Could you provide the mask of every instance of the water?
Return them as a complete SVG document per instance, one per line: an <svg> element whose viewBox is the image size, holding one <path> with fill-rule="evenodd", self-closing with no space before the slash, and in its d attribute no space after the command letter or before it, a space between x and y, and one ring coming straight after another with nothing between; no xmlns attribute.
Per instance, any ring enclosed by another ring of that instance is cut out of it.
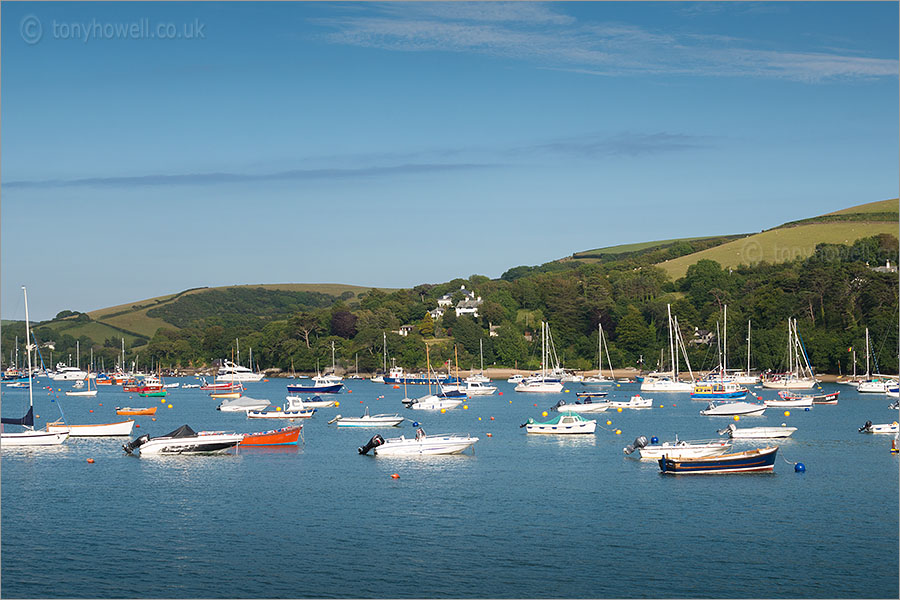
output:
<svg viewBox="0 0 900 600"><path fill-rule="evenodd" d="M303 423L305 443L296 448L254 449L236 455L141 458L125 456L120 439L70 439L61 449L2 450L2 596L7 597L183 598L356 597L551 597L898 598L898 457L889 453L890 437L856 432L867 419L879 424L899 418L884 396L860 396L849 386L823 385L841 391L839 405L784 411L769 409L764 417L744 417L737 426L790 424L799 430L782 444L774 474L678 477L660 475L657 464L624 456L622 448L640 434L666 440L711 438L732 420L698 416L705 404L681 394L656 394L653 410L601 413L596 435L573 438L527 435L518 426L567 395L517 395L505 381L498 384L504 396L478 397L444 415L403 409L403 392L382 384L349 381L338 408L327 408ZM35 394L40 424L58 417L57 393L69 423L112 422L116 405L159 406L156 422L139 415L137 434L162 435L187 422L195 429L251 431L281 426L286 422L253 420L213 410L217 402L198 390L172 390L165 403L103 387L96 399L65 398L55 386L52 396L42 389ZM411 459L359 456L355 450L377 431L387 436L414 433L409 421L398 429L337 429L326 424L335 414L360 415L367 405L372 413L399 412L419 421L429 433L467 432L482 438L471 455ZM283 403L286 379L249 385L249 395ZM27 401L25 391L3 388L3 414L17 417ZM637 386L623 385L614 395L628 397ZM805 463L807 472L797 474L786 461ZM410 397L426 391L410 387Z"/></svg>

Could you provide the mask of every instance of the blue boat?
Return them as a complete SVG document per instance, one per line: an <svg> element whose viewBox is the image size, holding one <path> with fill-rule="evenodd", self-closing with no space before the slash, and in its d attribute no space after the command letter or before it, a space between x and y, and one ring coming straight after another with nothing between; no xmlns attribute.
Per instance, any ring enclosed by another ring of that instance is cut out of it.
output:
<svg viewBox="0 0 900 600"><path fill-rule="evenodd" d="M331 381L323 378L315 377L308 383L301 383L291 384L286 387L289 393L296 394L322 394L339 393L343 386L343 383Z"/></svg>
<svg viewBox="0 0 900 600"><path fill-rule="evenodd" d="M710 474L756 472L773 471L778 446L763 448L705 458L681 459L671 459L665 456L658 461L662 474Z"/></svg>
<svg viewBox="0 0 900 600"><path fill-rule="evenodd" d="M691 399L743 399L748 393L748 389L740 387L736 384L731 382L714 382L702 381L696 383L691 394Z"/></svg>

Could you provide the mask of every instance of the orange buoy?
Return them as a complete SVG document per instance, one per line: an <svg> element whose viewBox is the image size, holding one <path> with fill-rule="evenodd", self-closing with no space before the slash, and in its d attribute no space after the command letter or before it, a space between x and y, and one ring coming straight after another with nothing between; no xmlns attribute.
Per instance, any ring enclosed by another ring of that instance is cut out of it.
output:
<svg viewBox="0 0 900 600"><path fill-rule="evenodd" d="M503 394L502 390L500 393L499 391L499 396L502 396Z"/></svg>
<svg viewBox="0 0 900 600"><path fill-rule="evenodd" d="M91 410L90 408L89 413L93 413L94 412L92 408Z"/></svg>
<svg viewBox="0 0 900 600"><path fill-rule="evenodd" d="M135 426L136 428L140 428L140 424L137 424L136 422Z"/></svg>
<svg viewBox="0 0 900 600"><path fill-rule="evenodd" d="M151 419L152 421L156 421L156 417L152 417Z"/></svg>
<svg viewBox="0 0 900 600"><path fill-rule="evenodd" d="M98 403L100 404L98 405L102 407L104 405L102 403Z"/></svg>
<svg viewBox="0 0 900 600"><path fill-rule="evenodd" d="M391 476L392 479L399 479L400 477L398 473L393 473Z"/></svg>
<svg viewBox="0 0 900 600"><path fill-rule="evenodd" d="M87 461L87 463L92 464L96 461L92 458L88 458Z"/></svg>
<svg viewBox="0 0 900 600"><path fill-rule="evenodd" d="M492 417L491 415L490 420L495 420L493 416Z"/></svg>
<svg viewBox="0 0 900 600"><path fill-rule="evenodd" d="M492 433L487 433L486 436L488 437L492 437Z"/></svg>
<svg viewBox="0 0 900 600"><path fill-rule="evenodd" d="M353 392L352 391L352 390L348 390L348 394Z"/></svg>

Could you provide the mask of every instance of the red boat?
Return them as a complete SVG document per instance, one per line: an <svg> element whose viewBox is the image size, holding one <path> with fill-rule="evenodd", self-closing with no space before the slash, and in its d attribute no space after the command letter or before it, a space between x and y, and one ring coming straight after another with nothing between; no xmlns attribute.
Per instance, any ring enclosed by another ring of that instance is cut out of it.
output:
<svg viewBox="0 0 900 600"><path fill-rule="evenodd" d="M208 383L203 378L203 382L199 389L207 391L243 391L243 387L241 383L228 382L224 383Z"/></svg>
<svg viewBox="0 0 900 600"><path fill-rule="evenodd" d="M840 391L831 392L831 393L811 395L802 395L786 391L779 392L779 396L786 400L798 400L812 397L813 404L837 404Z"/></svg>
<svg viewBox="0 0 900 600"><path fill-rule="evenodd" d="M300 434L302 429L302 425L281 428L276 430L247 434L239 444L241 446L297 445Z"/></svg>

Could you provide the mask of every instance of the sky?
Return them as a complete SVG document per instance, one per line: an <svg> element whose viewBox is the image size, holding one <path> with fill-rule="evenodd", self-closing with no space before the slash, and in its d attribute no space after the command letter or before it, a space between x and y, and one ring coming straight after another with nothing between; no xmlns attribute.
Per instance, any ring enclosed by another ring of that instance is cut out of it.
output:
<svg viewBox="0 0 900 600"><path fill-rule="evenodd" d="M21 285L28 286L31 319L46 320L62 310L88 311L202 286L267 283L338 283L402 288L478 274L496 278L515 265L535 265L593 248L650 240L759 231L789 221L899 195L898 4L890 2L716 3L18 3L0 6L1 172L0 216L0 316L23 319Z"/></svg>

